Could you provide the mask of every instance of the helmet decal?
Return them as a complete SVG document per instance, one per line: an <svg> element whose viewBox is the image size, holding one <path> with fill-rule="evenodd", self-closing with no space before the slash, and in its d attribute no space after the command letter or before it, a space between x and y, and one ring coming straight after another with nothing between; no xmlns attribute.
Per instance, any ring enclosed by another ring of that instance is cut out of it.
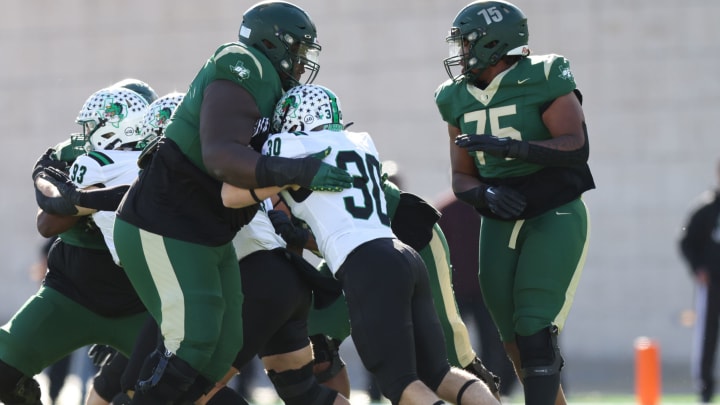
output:
<svg viewBox="0 0 720 405"><path fill-rule="evenodd" d="M316 129L339 131L343 129L342 113L339 100L332 91L322 86L309 84L293 87L283 96L276 106L273 118L273 131L280 132L310 131Z"/></svg>
<svg viewBox="0 0 720 405"><path fill-rule="evenodd" d="M138 126L139 135L141 139L137 146L138 149L143 148L161 135L169 123L173 113L184 97L185 93L173 92L159 98L148 107Z"/></svg>
<svg viewBox="0 0 720 405"><path fill-rule="evenodd" d="M115 101L112 97L108 97L108 99L104 102L105 106L102 111L98 111L98 116L102 116L106 119L106 124L110 124L116 128L119 128L121 122L127 115L125 112L128 108L127 104L125 104L121 101Z"/></svg>

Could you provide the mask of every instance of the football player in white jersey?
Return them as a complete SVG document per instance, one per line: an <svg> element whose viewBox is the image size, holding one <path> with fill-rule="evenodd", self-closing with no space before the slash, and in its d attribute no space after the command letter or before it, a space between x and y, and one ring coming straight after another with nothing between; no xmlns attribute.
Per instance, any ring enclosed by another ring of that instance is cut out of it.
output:
<svg viewBox="0 0 720 405"><path fill-rule="evenodd" d="M498 404L486 385L472 375L460 369L450 367L444 347L444 336L432 300L426 267L417 252L397 239L391 230L386 201L381 185L380 157L369 134L345 131L340 106L336 96L324 86L302 85L290 89L277 104L273 119L273 129L281 133L270 136L263 148L263 154L283 157L324 156L324 161L347 171L354 176L353 187L336 193L309 190L297 187L283 189L272 187L250 191L223 185L223 200L227 206L241 204L249 198L262 198L278 190L294 215L307 223L313 232L319 250L334 275L342 284L350 315L353 340L365 367L374 374L384 395L396 404L443 404L443 400L466 404Z"/></svg>
<svg viewBox="0 0 720 405"><path fill-rule="evenodd" d="M311 303L312 287L296 268L303 265L304 259L285 250L285 241L277 234L266 213L273 205L268 199L260 203L260 208L251 222L242 227L235 239L236 252L239 259L245 297L243 307L244 344L233 364L233 369L221 383L225 383L254 356L259 354L278 393L286 403L329 405L348 404L347 399L333 391L319 385L312 374L313 354L307 334L307 318ZM112 163L95 169L92 158L86 163L91 178L109 186L120 184L128 185L137 177L138 165L145 168L151 159L159 139L174 110L183 98L183 93L171 93L151 104L138 127L141 140L129 155L126 150L104 151L99 154L109 160L122 160L128 176L117 176L117 181L99 181L104 173L122 173L121 168L108 170ZM107 401L114 396L128 400L127 394L134 389L133 383L137 378L136 362L153 350L157 328L147 326L135 350L144 354L136 358L134 352L127 370L122 370L128 359L113 359L108 367L104 367L96 379L98 391L90 395L94 402L88 401L88 405L101 405L100 397ZM201 400L208 404L244 403L229 389L220 384ZM60 191L65 196L78 192L76 201L91 194L98 195L98 191L69 191L73 184ZM93 216L104 213L112 216L109 231L111 237L115 211L96 211ZM83 212L94 211L81 206L75 208ZM304 387L301 391L290 387L298 384ZM122 384L110 380L119 378L122 372ZM124 177L130 178L130 182L121 182ZM307 262L309 272L315 269ZM285 280L282 284L275 283L279 279ZM58 181L63 179L56 175Z"/></svg>
<svg viewBox="0 0 720 405"><path fill-rule="evenodd" d="M38 161L32 173L39 207L37 229L43 236L60 235L48 254L48 269L42 286L1 330L0 337L0 402L32 404L39 400L39 389L32 377L54 361L83 346L94 343L109 344L128 354L132 348L135 334L148 314L122 269L117 266L104 241L101 233L90 215L79 216L77 208L52 194L44 194L53 188L44 170L55 169L60 175L67 165L59 160L72 161L77 157L71 141L60 150L50 149ZM155 93L141 81L133 80L106 88L92 94L83 105L76 121L83 126L85 135L93 135L99 149L104 141L114 146L124 143L125 137L135 134L137 121L149 103L145 97L122 86L126 84L144 87L150 96ZM78 163L75 174L89 180L85 169ZM111 161L99 157L92 165L105 166ZM70 210L66 212L54 211L63 208Z"/></svg>

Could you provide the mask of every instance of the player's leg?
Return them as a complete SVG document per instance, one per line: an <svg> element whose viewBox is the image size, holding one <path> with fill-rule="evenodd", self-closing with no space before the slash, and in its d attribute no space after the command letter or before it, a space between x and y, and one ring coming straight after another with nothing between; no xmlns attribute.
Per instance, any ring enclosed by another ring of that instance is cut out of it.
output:
<svg viewBox="0 0 720 405"><path fill-rule="evenodd" d="M441 398L452 403L475 404L498 404L497 399L489 388L488 383L479 380L477 376L459 368L449 366L443 343L444 338L441 327L441 323L434 305L431 293L431 284L428 277L428 272L416 253L409 249L401 250L408 263L415 263L410 270L414 273L415 285L415 291L411 303L415 345L417 354L417 371L421 381ZM494 385L494 381L489 377L489 383Z"/></svg>
<svg viewBox="0 0 720 405"><path fill-rule="evenodd" d="M200 373L209 381L208 391L230 368L230 362L242 343L242 331L238 321L241 317L242 294L239 271L233 246L229 243L216 247L209 247L163 237L137 228L117 218L115 225L115 237L116 247L128 276L139 295L159 325L167 352L157 351L151 355L141 374L133 401L139 404L174 400L183 396L191 387Z"/></svg>
<svg viewBox="0 0 720 405"><path fill-rule="evenodd" d="M265 314L269 311L281 323L273 329L271 334L257 351L263 363L269 377L281 399L288 405L314 404L318 405L349 404L348 400L335 391L319 384L313 373L313 350L308 337L308 326L307 321L312 300L311 289L301 274L302 270L296 268L296 262L288 258L282 249L271 252L275 258L269 266L267 260L257 263L255 269L273 267L273 275L266 272L262 278L255 277L248 289L256 288L262 291L262 286L272 287L272 294L266 294L264 298L256 297L252 307L245 308L248 312ZM292 302L291 306L278 306L280 296L287 302ZM278 280L282 280L282 285L278 285Z"/></svg>
<svg viewBox="0 0 720 405"><path fill-rule="evenodd" d="M406 257L397 250L412 250L400 242L389 239L376 239L359 246L349 255L336 275L342 283L349 311L352 330L352 337L364 366L374 375L383 394L393 402L434 403L440 399L420 381L416 367L415 332L413 328L414 321L411 304L415 292L416 270L410 268ZM421 271L427 280L426 271L416 252L412 251L419 263ZM443 352L442 332L438 325L439 344ZM439 370L440 379L448 370ZM444 364L449 368L445 357ZM431 299L428 288L428 300Z"/></svg>
<svg viewBox="0 0 720 405"><path fill-rule="evenodd" d="M313 344L314 358L313 372L320 383L327 387L335 390L348 399L350 395L350 385L349 376L343 360L340 355L340 345L350 334L350 323L347 305L343 294L330 305L322 309L311 307L308 318L308 333ZM318 267L318 271L332 278L332 275L324 260Z"/></svg>
<svg viewBox="0 0 720 405"><path fill-rule="evenodd" d="M515 287L516 343L520 355L526 403L531 404L557 404L560 388L560 373L563 361L557 341L557 335L562 329L571 306L585 260L588 233L587 210L580 199L560 207L562 211L573 215L556 216L555 210L527 221L527 226L520 230L519 237L524 240L517 268Z"/></svg>
<svg viewBox="0 0 720 405"><path fill-rule="evenodd" d="M459 313L452 286L452 271L449 248L446 239L439 226L435 224L432 231L432 237L429 243L418 252L422 258L427 269L434 303L445 337L445 344L449 361L452 366L462 368L478 377L486 383L498 400L500 379L490 371L477 356L471 345L468 330Z"/></svg>
<svg viewBox="0 0 720 405"><path fill-rule="evenodd" d="M714 395L715 379L715 364L718 341L718 337L720 310L720 287L717 283L711 282L707 287L706 305L704 310L705 316L699 321L703 323L703 339L701 349L700 375L701 387L700 392L701 400L707 402L711 402Z"/></svg>

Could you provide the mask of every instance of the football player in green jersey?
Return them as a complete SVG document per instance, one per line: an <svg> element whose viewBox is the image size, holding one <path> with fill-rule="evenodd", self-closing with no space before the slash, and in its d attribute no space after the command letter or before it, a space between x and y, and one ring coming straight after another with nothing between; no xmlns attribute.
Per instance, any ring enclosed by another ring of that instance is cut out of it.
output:
<svg viewBox="0 0 720 405"><path fill-rule="evenodd" d="M448 124L453 190L458 198L474 206L484 218L480 236L479 278L484 297L510 358L523 382L526 404L538 405L563 404L565 399L560 386L560 371L564 362L557 345L557 334L563 328L586 257L589 229L587 210L581 198L582 193L595 187L588 165L588 140L581 100L567 59L558 55L529 55L527 18L515 5L502 1L474 1L458 12L447 39L453 53L444 63L450 79L440 85L435 94L436 103L443 120ZM452 73L455 66L461 69L457 75Z"/></svg>
<svg viewBox="0 0 720 405"><path fill-rule="evenodd" d="M40 290L26 302L0 330L0 402L8 404L40 404L40 390L33 377L50 364L81 347L93 343L111 344L127 354L131 351L137 333L148 313L121 268L116 265L99 229L90 216L59 215L51 213L40 203L40 208L37 217L37 230L44 236L60 235L48 253L47 271ZM92 127L94 132L72 137L94 143L104 141L133 142L124 136L126 128L131 134L148 101L143 96L123 86L113 85L92 94L83 105L77 120L85 129ZM49 149L36 163L32 175L39 202L44 201L40 195L47 182L42 173L45 168L65 169L85 149L84 145L65 142L58 147ZM139 81L135 82L145 86L151 92L150 87Z"/></svg>
<svg viewBox="0 0 720 405"><path fill-rule="evenodd" d="M205 392L224 376L242 345L242 291L238 262L232 240L239 229L255 215L258 205L238 209L224 208L220 195L223 182L247 189L295 184L313 189L340 190L352 186L352 178L347 172L310 157L295 159L263 156L248 146L254 134L261 133L284 90L302 81L312 81L317 73L320 48L314 23L305 11L293 4L281 1L265 1L252 6L244 13L238 41L221 45L203 65L190 84L185 97L175 111L151 160L131 187L118 211L114 231L117 251L130 280L160 328L165 349L157 351L148 360L148 368L140 377L133 400L135 404L170 402L196 389Z"/></svg>

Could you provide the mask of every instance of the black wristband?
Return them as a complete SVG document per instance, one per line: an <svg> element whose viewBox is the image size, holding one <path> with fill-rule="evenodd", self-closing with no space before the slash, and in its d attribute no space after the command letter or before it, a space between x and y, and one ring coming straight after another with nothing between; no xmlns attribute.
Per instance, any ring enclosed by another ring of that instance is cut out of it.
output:
<svg viewBox="0 0 720 405"><path fill-rule="evenodd" d="M487 207L487 202L485 194L489 186L483 184L477 187L461 192L454 192L455 196L460 200L469 204L477 208Z"/></svg>
<svg viewBox="0 0 720 405"><path fill-rule="evenodd" d="M109 188L98 189L79 191L78 194L76 205L101 211L114 211L117 209L125 194L130 187L129 185L121 185Z"/></svg>
<svg viewBox="0 0 720 405"><path fill-rule="evenodd" d="M523 142L526 146L519 152L517 156L512 156L510 151L508 157L516 157L530 163L538 164L546 166L575 166L585 164L589 157L589 144L586 125L583 123L585 141L583 146L575 150L565 151L547 148L539 145Z"/></svg>
<svg viewBox="0 0 720 405"><path fill-rule="evenodd" d="M250 187L249 192L251 196L255 202L260 203L262 202L258 197L255 192L255 189L251 188Z"/></svg>
<svg viewBox="0 0 720 405"><path fill-rule="evenodd" d="M321 164L321 160L309 157L305 158L286 158L282 157L261 155L257 162L255 169L256 181L259 188L274 186L282 186L292 184L296 184L305 187L309 187Z"/></svg>

